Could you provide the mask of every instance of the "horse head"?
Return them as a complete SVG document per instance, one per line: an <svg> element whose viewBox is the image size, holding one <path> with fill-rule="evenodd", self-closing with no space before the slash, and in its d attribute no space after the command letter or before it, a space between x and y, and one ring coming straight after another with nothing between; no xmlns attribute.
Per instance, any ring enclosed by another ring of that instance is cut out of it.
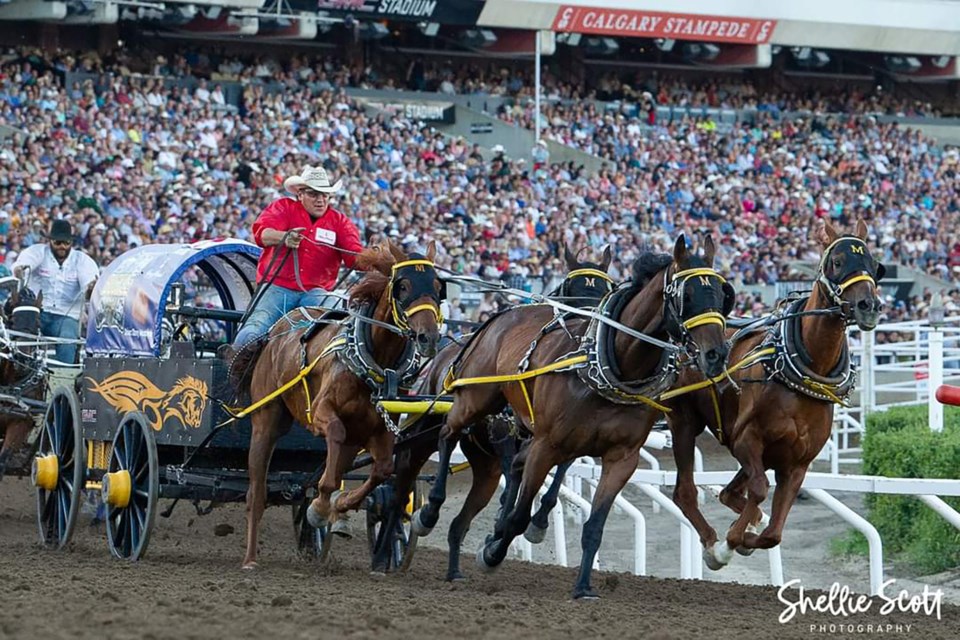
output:
<svg viewBox="0 0 960 640"><path fill-rule="evenodd" d="M823 294L840 309L840 313L848 323L855 323L862 331L871 331L878 325L882 303L877 284L883 277L886 269L872 255L867 244L867 228L864 220L858 219L855 235L840 235L830 223L826 221L819 235L824 248L816 280Z"/></svg>
<svg viewBox="0 0 960 640"><path fill-rule="evenodd" d="M572 305L581 307L594 306L605 296L612 291L614 284L612 279L607 273L612 258L611 249L608 244L603 253L600 263L579 260L579 252L576 256L570 252L569 248L564 245L564 256L568 272L559 289L558 296L564 301Z"/></svg>
<svg viewBox="0 0 960 640"><path fill-rule="evenodd" d="M357 258L357 268L375 270L386 277L386 286L381 295L387 296L392 323L403 331L406 337L413 340L418 353L424 358L432 358L436 353L439 336L439 327L443 321L440 309L443 285L435 268L436 246L432 240L429 244L426 255L416 253L406 254L390 241L363 253ZM363 290L362 282L358 289Z"/></svg>
<svg viewBox="0 0 960 640"><path fill-rule="evenodd" d="M664 320L667 332L674 342L683 346L694 359L701 371L710 378L720 376L725 370L730 348L725 336L726 317L732 310L735 300L735 292L732 286L712 268L716 248L712 237L708 235L703 244L703 251L698 253L687 249L685 238L682 234L675 243L672 263L665 273L664 298Z"/></svg>

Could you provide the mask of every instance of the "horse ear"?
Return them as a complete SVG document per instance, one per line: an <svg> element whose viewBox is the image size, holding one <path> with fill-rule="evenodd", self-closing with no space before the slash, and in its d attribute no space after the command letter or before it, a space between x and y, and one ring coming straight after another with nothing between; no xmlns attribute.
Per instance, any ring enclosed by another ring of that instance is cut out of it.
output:
<svg viewBox="0 0 960 640"><path fill-rule="evenodd" d="M605 248L603 252L601 261L600 265L602 271L606 272L610 265L612 260L612 250L610 245L608 244Z"/></svg>
<svg viewBox="0 0 960 640"><path fill-rule="evenodd" d="M828 244L832 244L834 242L840 237L839 234L833 226L828 220L824 220L824 227L823 227L826 239Z"/></svg>
<svg viewBox="0 0 960 640"><path fill-rule="evenodd" d="M683 233L676 240L673 254L674 256L674 262L679 265L686 262L688 255L685 236Z"/></svg>
<svg viewBox="0 0 960 640"><path fill-rule="evenodd" d="M703 250L705 262L712 268L716 251L714 240L711 234L706 234L703 245L704 249Z"/></svg>
<svg viewBox="0 0 960 640"><path fill-rule="evenodd" d="M431 240L427 247L426 257L429 261L434 262L436 257L436 240Z"/></svg>
<svg viewBox="0 0 960 640"><path fill-rule="evenodd" d="M37 308L42 308L43 293L42 289L37 295L35 299L35 303L34 303Z"/></svg>
<svg viewBox="0 0 960 640"><path fill-rule="evenodd" d="M564 244L564 258L567 266L567 270L571 271L577 268L577 261L575 256L570 252L569 248L565 242Z"/></svg>
<svg viewBox="0 0 960 640"><path fill-rule="evenodd" d="M856 234L861 240L866 241L868 233L868 229L866 224L863 218L858 218L856 229Z"/></svg>

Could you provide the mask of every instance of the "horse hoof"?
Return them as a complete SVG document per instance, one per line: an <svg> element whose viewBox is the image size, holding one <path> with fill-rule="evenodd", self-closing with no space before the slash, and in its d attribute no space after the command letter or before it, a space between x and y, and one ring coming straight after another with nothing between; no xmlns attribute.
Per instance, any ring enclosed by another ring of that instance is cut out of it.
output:
<svg viewBox="0 0 960 640"><path fill-rule="evenodd" d="M327 525L327 519L319 515L314 509L312 504L307 507L306 516L307 521L310 526L316 529L320 529Z"/></svg>
<svg viewBox="0 0 960 640"><path fill-rule="evenodd" d="M446 581L452 583L463 583L467 582L467 578L459 572L453 573L455 574L450 574L446 577Z"/></svg>
<svg viewBox="0 0 960 640"><path fill-rule="evenodd" d="M725 541L716 543L703 551L703 560L711 570L718 571L728 564L732 558L733 553Z"/></svg>
<svg viewBox="0 0 960 640"><path fill-rule="evenodd" d="M258 564L255 560L251 562L247 562L242 565L242 570L246 571L250 571L255 570L258 568Z"/></svg>
<svg viewBox="0 0 960 640"><path fill-rule="evenodd" d="M386 577L386 573L385 571L377 570L373 570L370 572L370 576L376 578L384 578Z"/></svg>
<svg viewBox="0 0 960 640"><path fill-rule="evenodd" d="M411 525L413 533L420 537L424 537L429 536L433 529L433 527L429 527L424 524L421 519L423 508L420 508L415 512L411 518Z"/></svg>
<svg viewBox="0 0 960 640"><path fill-rule="evenodd" d="M330 525L330 533L336 535L342 539L352 539L353 535L350 530L348 517L347 519L342 513L340 517Z"/></svg>
<svg viewBox="0 0 960 640"><path fill-rule="evenodd" d="M485 556L486 546L481 546L477 553L476 562L478 567L485 573L489 574L494 572L500 566L497 564L489 564Z"/></svg>
<svg viewBox="0 0 960 640"><path fill-rule="evenodd" d="M531 522L526 529L524 533L524 536L526 540L533 544L540 544L545 538L547 529L539 526Z"/></svg>
<svg viewBox="0 0 960 640"><path fill-rule="evenodd" d="M573 600L580 602L591 602L600 600L599 594L593 589L589 587L585 589L576 589L573 594Z"/></svg>
<svg viewBox="0 0 960 640"><path fill-rule="evenodd" d="M739 546L736 550L737 553L742 556L747 557L751 556L755 550L754 548L748 548L743 546Z"/></svg>

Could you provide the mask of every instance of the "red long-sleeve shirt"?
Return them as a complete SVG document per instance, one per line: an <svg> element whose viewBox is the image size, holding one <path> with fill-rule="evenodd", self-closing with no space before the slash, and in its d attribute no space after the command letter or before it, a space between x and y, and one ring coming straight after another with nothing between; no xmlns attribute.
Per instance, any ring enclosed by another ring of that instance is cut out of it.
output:
<svg viewBox="0 0 960 640"><path fill-rule="evenodd" d="M279 251L286 251L283 244L266 247L262 241L262 232L267 229L285 231L295 228L305 228L304 239L297 250L301 281L306 289L321 287L329 291L335 285L341 261L349 267L353 266L356 256L333 249L330 245L355 252L363 251L358 230L348 217L333 208L328 208L324 215L316 219L312 218L300 202L289 198L281 198L264 209L252 227L254 241L264 249L258 262L257 283L267 280L271 276L265 272L274 255ZM295 290L299 288L295 277L293 255L287 258L273 283L279 286ZM283 257L282 252L271 268L271 272L275 271Z"/></svg>

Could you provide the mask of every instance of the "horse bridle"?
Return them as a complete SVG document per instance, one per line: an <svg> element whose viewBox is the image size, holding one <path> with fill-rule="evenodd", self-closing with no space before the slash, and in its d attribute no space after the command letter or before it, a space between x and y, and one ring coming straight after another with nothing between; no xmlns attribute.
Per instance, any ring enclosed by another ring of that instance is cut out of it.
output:
<svg viewBox="0 0 960 640"><path fill-rule="evenodd" d="M409 278L414 287L412 292L406 296L404 300L398 300L394 295L394 286L405 274L401 272L408 269L423 273L428 268L435 272L435 265L431 260L417 258L399 262L392 265L390 281L388 287L388 296L390 301L393 320L396 326L406 334L410 334L409 318L420 311L427 310L434 314L438 325L443 324L443 318L440 308L441 299L432 284L436 276L431 280L429 286L425 282L426 278ZM431 302L408 307L407 305L425 296L430 296Z"/></svg>
<svg viewBox="0 0 960 640"><path fill-rule="evenodd" d="M597 278L604 282L606 286L606 293L610 293L614 289L615 285L614 280L605 272L599 269L585 267L571 271L565 276L561 290L563 296L568 297L569 293L568 286L573 279L579 277L583 277L588 279L593 278ZM594 286L594 284L588 282L588 286Z"/></svg>
<svg viewBox="0 0 960 640"><path fill-rule="evenodd" d="M838 307L840 315L850 321L850 317L846 309L851 305L842 298L844 291L855 283L862 282L871 282L877 287L885 272L885 268L872 257L865 241L853 236L844 236L834 241L825 249L819 265L816 282L823 287L829 299ZM840 248L846 248L847 256L852 258L853 265L840 277L835 280L826 276L826 267L833 252ZM842 247L841 243L849 243L846 247Z"/></svg>
<svg viewBox="0 0 960 640"><path fill-rule="evenodd" d="M668 334L677 343L684 346L688 352L697 350L690 331L697 327L710 324L717 324L723 331L726 327L726 315L732 310L735 294L731 285L714 269L707 267L698 267L675 272L671 277L668 271L664 273L664 320ZM684 320L684 293L688 285L695 277L701 286L709 287L711 279L719 280L724 295L720 312L709 307Z"/></svg>

